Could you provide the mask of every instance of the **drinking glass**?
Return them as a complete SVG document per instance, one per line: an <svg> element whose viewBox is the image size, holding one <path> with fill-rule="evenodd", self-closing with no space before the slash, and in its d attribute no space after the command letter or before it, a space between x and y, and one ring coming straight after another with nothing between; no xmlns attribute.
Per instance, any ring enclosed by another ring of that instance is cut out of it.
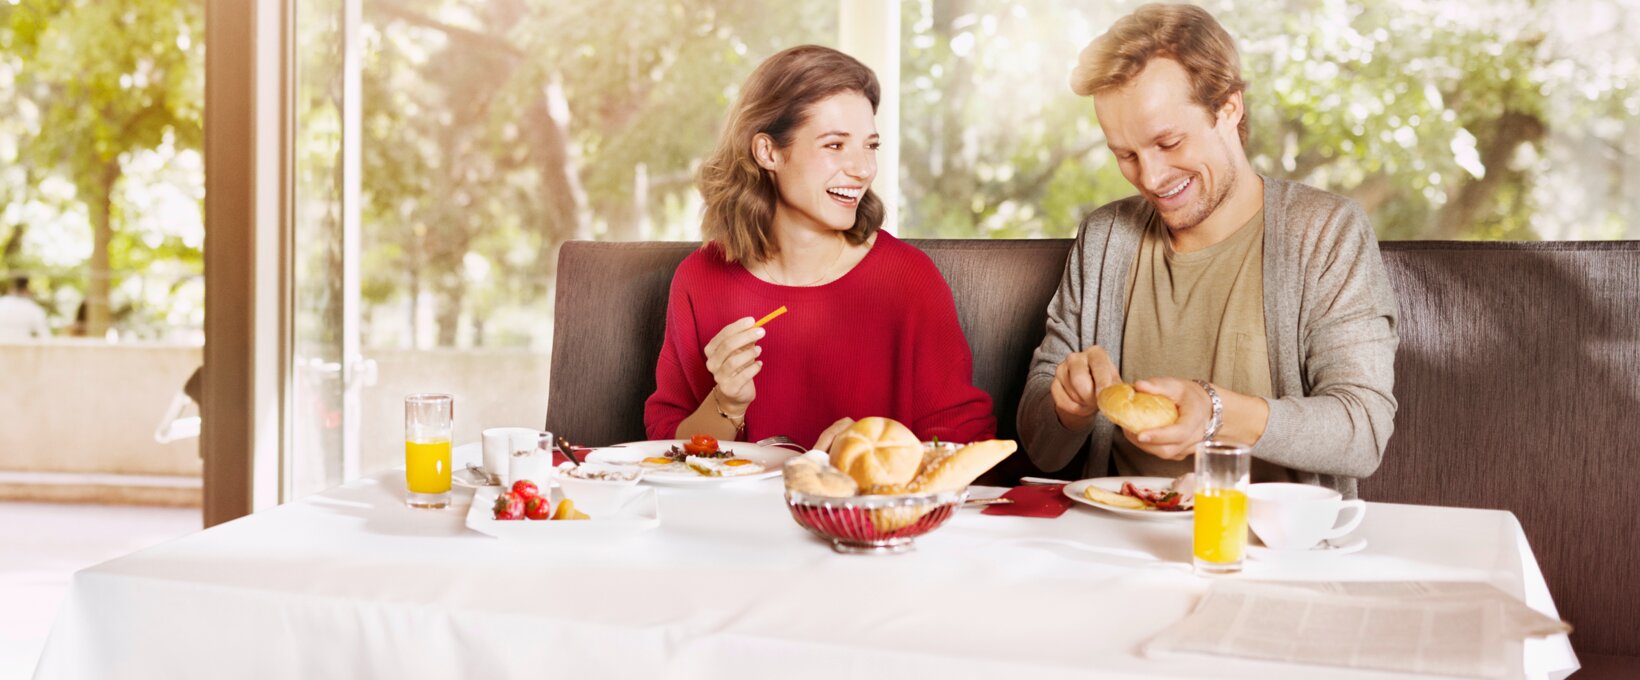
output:
<svg viewBox="0 0 1640 680"><path fill-rule="evenodd" d="M405 419L407 505L420 508L443 508L449 506L451 485L451 438L453 418L453 396L446 394L429 394L411 394L405 398Z"/></svg>
<svg viewBox="0 0 1640 680"><path fill-rule="evenodd" d="M1249 484L1250 455L1248 446L1234 442L1209 440L1199 444L1196 456L1196 480L1192 561L1199 574L1225 574L1239 572L1242 568L1247 540L1247 488Z"/></svg>

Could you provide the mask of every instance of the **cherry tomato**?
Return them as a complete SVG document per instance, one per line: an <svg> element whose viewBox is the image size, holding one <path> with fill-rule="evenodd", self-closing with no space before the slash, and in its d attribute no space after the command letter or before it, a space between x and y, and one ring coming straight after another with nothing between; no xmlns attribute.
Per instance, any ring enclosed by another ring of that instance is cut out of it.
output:
<svg viewBox="0 0 1640 680"><path fill-rule="evenodd" d="M524 498L512 492L505 492L498 497L493 507L494 519L499 520L520 520L524 518L525 504Z"/></svg>
<svg viewBox="0 0 1640 680"><path fill-rule="evenodd" d="M534 520L546 520L551 517L553 506L550 500L541 496L537 495L528 498L524 504L524 515L527 519Z"/></svg>
<svg viewBox="0 0 1640 680"><path fill-rule="evenodd" d="M695 434L683 447L688 453L699 455L712 453L718 450L718 441L714 438L708 435L702 434Z"/></svg>
<svg viewBox="0 0 1640 680"><path fill-rule="evenodd" d="M540 496L537 484L529 480L521 480L514 481L510 491L525 499Z"/></svg>

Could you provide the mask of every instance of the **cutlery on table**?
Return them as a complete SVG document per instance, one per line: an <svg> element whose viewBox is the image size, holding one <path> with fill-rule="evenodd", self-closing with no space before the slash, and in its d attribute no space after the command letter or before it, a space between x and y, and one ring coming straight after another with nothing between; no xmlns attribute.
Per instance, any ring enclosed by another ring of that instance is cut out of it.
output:
<svg viewBox="0 0 1640 680"><path fill-rule="evenodd" d="M557 441L557 445L559 449L574 466L579 467L582 462L576 455L573 447L565 437L560 436Z"/></svg>
<svg viewBox="0 0 1640 680"><path fill-rule="evenodd" d="M1014 499L999 497L993 498L969 499L963 503L963 507L975 507L1011 504L1015 502Z"/></svg>
<svg viewBox="0 0 1640 680"><path fill-rule="evenodd" d="M484 481L484 486L497 486L501 483L499 477L489 473L479 465L475 463L467 463L466 468L471 474Z"/></svg>
<svg viewBox="0 0 1640 680"><path fill-rule="evenodd" d="M782 435L778 435L759 440L755 444L761 446L781 446L790 448L802 452L807 452L808 449L795 442L792 438Z"/></svg>
<svg viewBox="0 0 1640 680"><path fill-rule="evenodd" d="M1025 476L1020 479L1021 485L1062 485L1069 484L1070 481L1047 478Z"/></svg>

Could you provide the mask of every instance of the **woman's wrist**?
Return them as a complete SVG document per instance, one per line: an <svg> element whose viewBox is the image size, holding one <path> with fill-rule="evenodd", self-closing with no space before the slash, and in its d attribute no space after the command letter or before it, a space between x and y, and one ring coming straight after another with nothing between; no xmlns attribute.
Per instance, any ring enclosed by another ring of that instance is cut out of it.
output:
<svg viewBox="0 0 1640 680"><path fill-rule="evenodd" d="M719 391L715 387L710 396L718 416L729 423L735 430L736 440L744 432L746 424L745 417L749 404L742 404L737 409L726 403Z"/></svg>

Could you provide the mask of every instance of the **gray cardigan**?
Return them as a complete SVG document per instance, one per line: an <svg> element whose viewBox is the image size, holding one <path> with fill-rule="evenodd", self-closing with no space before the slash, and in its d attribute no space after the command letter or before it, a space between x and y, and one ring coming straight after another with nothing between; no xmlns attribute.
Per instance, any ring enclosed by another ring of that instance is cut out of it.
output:
<svg viewBox="0 0 1640 680"><path fill-rule="evenodd" d="M1392 393L1397 305L1372 231L1362 207L1345 197L1284 180L1265 178L1264 307L1273 390L1267 427L1251 453L1257 457L1297 471L1300 480L1337 489L1347 497L1356 496L1356 480L1375 472L1392 431L1396 402ZM1099 344L1120 367L1123 335L1125 290L1143 231L1155 210L1138 195L1105 205L1083 220L1059 287L1047 310L1046 336L1034 354L1018 413L1018 428L1031 461L1042 470L1064 469L1087 444L1089 452L1081 474L1088 477L1106 476L1116 427L1103 417L1097 417L1089 430L1067 431L1057 420L1050 390L1056 368L1068 354Z"/></svg>

